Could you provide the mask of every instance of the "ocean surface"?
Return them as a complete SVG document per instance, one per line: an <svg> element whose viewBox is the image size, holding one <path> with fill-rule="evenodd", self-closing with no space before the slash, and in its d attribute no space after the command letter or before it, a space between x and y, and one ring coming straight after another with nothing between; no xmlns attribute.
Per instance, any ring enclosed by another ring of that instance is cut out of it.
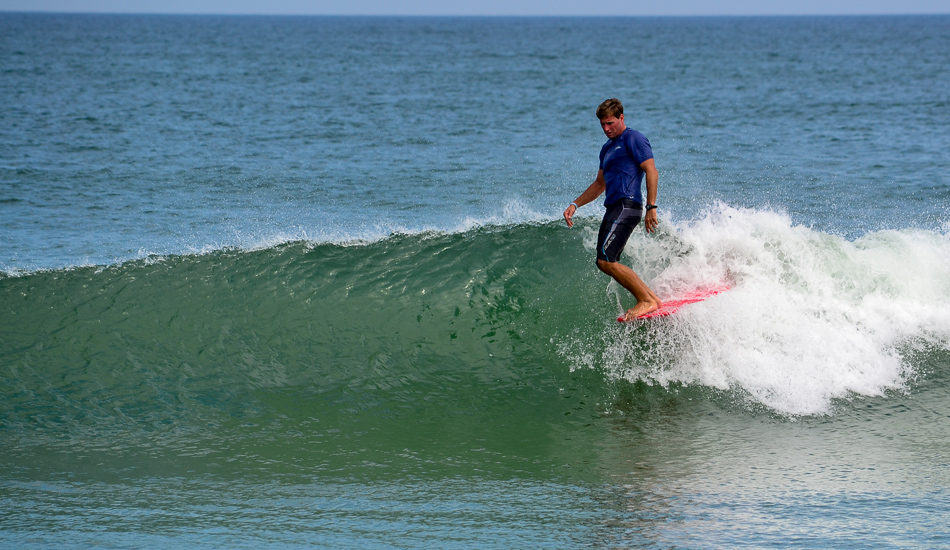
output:
<svg viewBox="0 0 950 550"><path fill-rule="evenodd" d="M389 18L70 15L0 13L0 545L4 548L550 548L948 548L950 538L950 16L767 18ZM571 230L560 213L593 180L603 136L593 112L609 96L625 101L627 123L650 138L660 173L658 233L634 232L623 257L662 297L726 283L731 290L662 320L624 324L614 320L633 300L592 265L601 204L582 207Z"/></svg>

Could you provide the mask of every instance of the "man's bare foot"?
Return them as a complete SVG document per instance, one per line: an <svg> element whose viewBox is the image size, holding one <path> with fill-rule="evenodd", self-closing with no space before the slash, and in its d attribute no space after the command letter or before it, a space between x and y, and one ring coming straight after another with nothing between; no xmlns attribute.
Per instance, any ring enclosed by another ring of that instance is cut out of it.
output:
<svg viewBox="0 0 950 550"><path fill-rule="evenodd" d="M627 310L623 320L628 321L649 313L655 311L661 307L660 303L650 301L638 302L637 305Z"/></svg>

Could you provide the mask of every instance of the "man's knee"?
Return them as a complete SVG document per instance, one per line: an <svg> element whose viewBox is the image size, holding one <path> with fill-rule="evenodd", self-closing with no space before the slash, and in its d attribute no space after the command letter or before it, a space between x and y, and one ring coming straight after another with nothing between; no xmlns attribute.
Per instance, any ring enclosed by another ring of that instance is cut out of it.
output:
<svg viewBox="0 0 950 550"><path fill-rule="evenodd" d="M596 262L597 267L603 272L609 274L613 272L616 264L615 262L610 262L606 260L598 258Z"/></svg>

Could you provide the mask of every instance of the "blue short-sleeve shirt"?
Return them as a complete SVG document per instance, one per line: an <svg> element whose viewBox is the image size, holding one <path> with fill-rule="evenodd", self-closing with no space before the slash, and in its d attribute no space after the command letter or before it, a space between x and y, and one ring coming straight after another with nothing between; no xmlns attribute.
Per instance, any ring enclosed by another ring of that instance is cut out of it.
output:
<svg viewBox="0 0 950 550"><path fill-rule="evenodd" d="M600 153L600 167L603 171L606 187L605 205L610 205L626 197L643 204L641 185L644 173L640 166L644 161L654 158L651 146L645 135L628 127L621 135L606 142Z"/></svg>

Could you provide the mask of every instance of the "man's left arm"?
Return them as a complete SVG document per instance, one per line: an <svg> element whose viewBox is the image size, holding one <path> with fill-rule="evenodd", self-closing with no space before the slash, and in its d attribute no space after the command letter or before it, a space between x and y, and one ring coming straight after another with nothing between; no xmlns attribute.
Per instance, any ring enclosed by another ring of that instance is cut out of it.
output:
<svg viewBox="0 0 950 550"><path fill-rule="evenodd" d="M646 183L646 189L647 193L646 200L647 205L656 205L658 186L658 170L656 169L654 159L650 158L640 164L640 168L644 171ZM647 232L655 232L658 224L657 212L654 208L646 210L644 217L644 226Z"/></svg>

